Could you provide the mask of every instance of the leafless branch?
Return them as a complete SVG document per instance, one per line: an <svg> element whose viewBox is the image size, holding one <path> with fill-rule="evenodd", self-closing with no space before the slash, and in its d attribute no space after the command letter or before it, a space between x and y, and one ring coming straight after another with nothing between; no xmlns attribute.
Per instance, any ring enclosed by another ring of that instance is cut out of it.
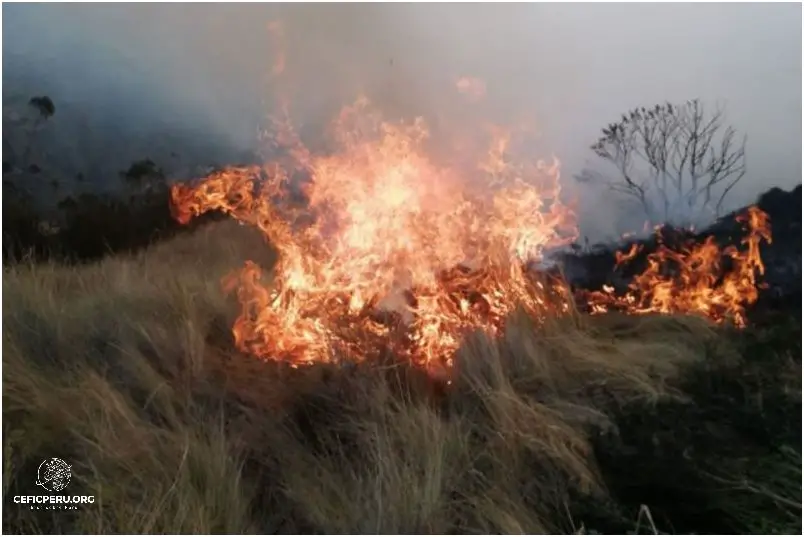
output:
<svg viewBox="0 0 804 537"><path fill-rule="evenodd" d="M733 127L724 125L725 115L721 107L709 112L699 100L692 100L680 105L667 104L636 108L623 115L619 122L610 124L602 130L602 135L591 148L599 158L613 165L618 175L617 179L609 183L611 190L637 198L651 220L661 218L665 223L680 218L692 220L703 211L712 211L719 217L726 196L745 174L745 137L740 144L736 142L737 132ZM655 211L653 199L659 202L660 212ZM593 175L586 174L587 179Z"/></svg>

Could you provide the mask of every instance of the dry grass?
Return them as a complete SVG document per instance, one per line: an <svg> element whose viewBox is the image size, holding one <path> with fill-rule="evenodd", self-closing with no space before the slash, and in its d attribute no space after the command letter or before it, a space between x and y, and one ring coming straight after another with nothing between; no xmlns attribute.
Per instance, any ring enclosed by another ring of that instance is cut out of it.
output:
<svg viewBox="0 0 804 537"><path fill-rule="evenodd" d="M220 277L249 257L267 264L272 254L250 230L225 222L157 246L137 256L109 259L92 266L19 265L6 269L3 280L4 530L8 532L179 533L309 532L350 533L441 533L454 532L531 533L575 531L583 521L572 520L568 507L577 496L607 500L592 450L592 439L612 426L611 411L635 400L654 401L683 396L672 389L680 368L705 358L719 340L706 324L696 319L661 317L570 317L537 328L524 316L513 317L501 342L476 333L468 337L457 358L457 377L446 391L432 384L415 371L400 367L361 366L339 370L326 366L290 370L232 352L228 331L236 306L219 290ZM43 458L56 456L74 464L69 494L95 494L96 504L73 513L31 511L9 502L11 494L35 494L36 468Z"/></svg>

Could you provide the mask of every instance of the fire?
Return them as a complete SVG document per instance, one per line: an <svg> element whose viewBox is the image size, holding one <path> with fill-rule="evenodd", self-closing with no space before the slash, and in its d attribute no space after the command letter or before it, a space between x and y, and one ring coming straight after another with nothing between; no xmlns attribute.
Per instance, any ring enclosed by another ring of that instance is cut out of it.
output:
<svg viewBox="0 0 804 537"><path fill-rule="evenodd" d="M690 245L674 250L663 244L647 256L648 265L645 271L634 278L625 294L617 296L611 287L604 287L603 291L585 293L593 313L602 313L613 308L636 314L653 312L658 313L698 313L720 324L729 318L738 328L746 325L746 306L754 303L758 298L757 276L765 273L759 247L762 241L771 242L769 216L754 205L736 219L743 223L747 233L740 243L745 247L742 251L733 245L722 249L711 235L703 243ZM642 250L635 243L628 252L617 252L617 265L621 266L633 260Z"/></svg>
<svg viewBox="0 0 804 537"><path fill-rule="evenodd" d="M576 235L573 211L559 199L559 162L518 162L511 158L512 134L495 129L487 154L473 165L443 163L428 155L428 127L421 118L409 123L387 123L364 97L342 111L332 124L333 151L318 156L305 149L286 121L276 121L274 143L286 149L284 161L222 170L194 184L175 185L171 191L173 213L181 223L209 210L223 210L244 223L258 227L280 254L270 279L261 267L251 262L225 281L227 289L236 290L243 310L233 329L237 347L264 359L286 360L294 364L341 360L366 360L391 350L432 369L448 367L465 331L478 329L498 333L507 315L520 306L537 318L569 309L572 299L564 285L537 278L529 267L541 260L544 250L571 242Z"/></svg>
<svg viewBox="0 0 804 537"><path fill-rule="evenodd" d="M224 288L236 293L242 310L232 329L238 349L264 359L300 363L374 360L389 352L436 372L447 371L466 331L481 330L497 335L512 312L520 308L537 320L571 311L575 300L565 282L539 274L535 269L547 250L571 243L577 235L573 209L560 200L559 161L517 161L513 132L493 127L482 151L461 139L459 158L447 158L434 149L426 121L386 122L364 97L360 99L343 109L330 126L330 150L318 154L306 148L291 125L288 102L281 99L267 141L282 157L259 166L229 167L193 183L173 185L170 205L176 219L184 224L204 212L219 210L259 229L278 253L278 261L269 272L251 261L225 279ZM582 295L593 314L614 308L633 313L699 313L719 322L729 318L739 326L745 326L745 305L757 300L756 273L763 271L758 242L770 239L767 216L754 207L748 213L749 236L743 241L748 251L728 247L723 253L713 239L678 252L664 246L648 257L649 266L621 297L611 288ZM468 77L457 80L456 89L473 101L485 96L484 82ZM280 23L269 23L268 30L281 48L283 29ZM278 55L271 70L276 76L286 71L284 52ZM640 253L638 247L616 256L621 265ZM669 262L677 268L675 276L665 274L663 267ZM722 266L723 255L731 260L728 267Z"/></svg>

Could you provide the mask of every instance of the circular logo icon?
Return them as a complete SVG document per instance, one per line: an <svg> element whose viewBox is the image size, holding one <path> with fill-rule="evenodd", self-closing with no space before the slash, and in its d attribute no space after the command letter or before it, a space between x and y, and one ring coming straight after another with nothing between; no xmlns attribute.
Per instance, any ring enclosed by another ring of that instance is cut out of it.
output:
<svg viewBox="0 0 804 537"><path fill-rule="evenodd" d="M58 492L66 488L70 481L71 477L71 466L64 461L58 458L51 458L43 461L38 468L37 479L36 484L51 492Z"/></svg>

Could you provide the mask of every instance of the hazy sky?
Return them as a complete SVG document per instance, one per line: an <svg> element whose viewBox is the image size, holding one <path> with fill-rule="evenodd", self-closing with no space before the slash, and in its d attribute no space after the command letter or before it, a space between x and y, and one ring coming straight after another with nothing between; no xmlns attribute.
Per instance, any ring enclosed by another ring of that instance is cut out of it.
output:
<svg viewBox="0 0 804 537"><path fill-rule="evenodd" d="M210 146L243 149L256 143L255 128L264 115L265 79L275 57L266 23L277 18L285 23L288 71L293 75L293 97L300 121L314 122L327 107L363 89L390 111L429 114L448 108L455 99L452 83L457 76L472 75L486 80L488 93L484 111L498 120L535 119L546 151L558 155L567 181L594 157L588 149L600 128L634 106L694 98L727 104L730 122L748 137L748 174L732 202L741 205L772 185L791 187L801 181L802 76L801 4L393 4L313 5L201 4L3 5L3 58L4 106L14 94L47 93L73 114L85 114L84 127L94 131L92 144L108 144L101 152L108 158L130 159L143 143L127 144L126 136L157 140L151 133L172 129L174 143L208 155ZM584 210L604 221L609 216L598 204ZM62 125L62 132L79 127Z"/></svg>

